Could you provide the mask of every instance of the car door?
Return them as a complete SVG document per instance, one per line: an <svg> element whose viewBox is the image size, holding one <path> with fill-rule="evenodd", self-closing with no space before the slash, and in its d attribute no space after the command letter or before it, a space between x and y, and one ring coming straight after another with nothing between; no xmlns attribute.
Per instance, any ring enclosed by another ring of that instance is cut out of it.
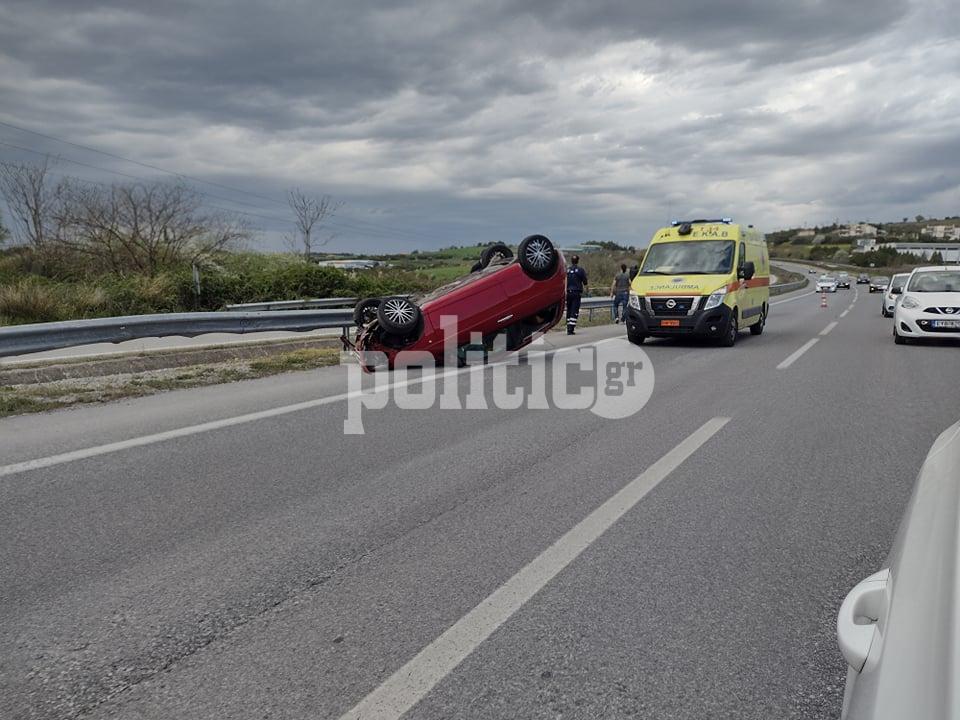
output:
<svg viewBox="0 0 960 720"><path fill-rule="evenodd" d="M508 305L508 299L497 276L509 269L504 268L488 272L482 277L461 287L431 303L427 311L431 323L438 328L445 327L448 321L443 318L456 317L458 345L471 341L471 332L489 333L491 329L491 318L494 324L498 316L502 316Z"/></svg>
<svg viewBox="0 0 960 720"><path fill-rule="evenodd" d="M743 278L743 273L745 265L747 261L747 245L742 240L739 244L738 257L738 277L739 283L738 302L743 325L751 324L754 320L759 311L755 304L755 294L751 289L751 282ZM758 269L755 262L755 271Z"/></svg>

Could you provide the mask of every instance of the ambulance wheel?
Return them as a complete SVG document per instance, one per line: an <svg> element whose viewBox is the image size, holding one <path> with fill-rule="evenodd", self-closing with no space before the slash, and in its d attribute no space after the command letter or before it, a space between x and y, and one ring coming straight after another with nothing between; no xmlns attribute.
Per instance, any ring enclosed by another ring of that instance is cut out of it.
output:
<svg viewBox="0 0 960 720"><path fill-rule="evenodd" d="M761 316L759 321L750 326L750 330L751 334L757 336L762 334L765 326L767 311L765 307L761 310Z"/></svg>
<svg viewBox="0 0 960 720"><path fill-rule="evenodd" d="M720 343L724 347L733 347L737 340L739 329L737 318L737 311L735 307L726 331L722 337Z"/></svg>

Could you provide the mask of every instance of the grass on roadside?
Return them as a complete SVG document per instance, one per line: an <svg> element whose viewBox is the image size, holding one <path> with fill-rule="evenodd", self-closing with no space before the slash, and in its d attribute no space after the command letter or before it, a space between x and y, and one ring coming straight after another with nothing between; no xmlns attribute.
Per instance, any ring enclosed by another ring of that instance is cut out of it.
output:
<svg viewBox="0 0 960 720"><path fill-rule="evenodd" d="M69 380L36 384L0 387L0 417L38 412L81 404L98 403L150 395L171 390L186 389L318 368L338 364L340 355L339 348L308 348L254 360L236 361L164 370L155 370L132 374Z"/></svg>

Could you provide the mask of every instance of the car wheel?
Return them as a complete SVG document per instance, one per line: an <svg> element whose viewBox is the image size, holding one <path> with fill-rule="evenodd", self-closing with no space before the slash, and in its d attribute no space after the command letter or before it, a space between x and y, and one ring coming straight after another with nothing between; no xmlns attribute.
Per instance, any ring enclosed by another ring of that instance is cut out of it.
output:
<svg viewBox="0 0 960 720"><path fill-rule="evenodd" d="M761 316L759 321L750 326L750 331L752 335L758 336L762 334L764 329L767 312L766 308L763 308L761 312Z"/></svg>
<svg viewBox="0 0 960 720"><path fill-rule="evenodd" d="M414 332L420 325L422 316L420 308L408 299L403 297L388 297L380 301L376 313L380 326L388 333L400 336L405 336Z"/></svg>
<svg viewBox="0 0 960 720"><path fill-rule="evenodd" d="M559 255L552 242L546 237L542 235L532 235L525 238L520 244L518 250L519 263L524 271L531 277L535 279L545 279L553 275L558 263Z"/></svg>
<svg viewBox="0 0 960 720"><path fill-rule="evenodd" d="M895 327L894 326L893 335L895 344L899 345L903 345L908 344L908 339L905 337L899 335Z"/></svg>
<svg viewBox="0 0 960 720"><path fill-rule="evenodd" d="M496 259L511 259L513 256L513 251L506 245L502 243L496 243L485 248L481 253L478 269L486 268L490 263Z"/></svg>
<svg viewBox="0 0 960 720"><path fill-rule="evenodd" d="M628 331L627 336L630 343L637 345L641 345L645 342L646 336L639 333L635 333Z"/></svg>
<svg viewBox="0 0 960 720"><path fill-rule="evenodd" d="M353 314L353 319L355 324L360 327L364 326L376 318L377 309L380 303L380 298L366 298L360 300L355 306Z"/></svg>
<svg viewBox="0 0 960 720"><path fill-rule="evenodd" d="M733 311L732 316L728 325L727 331L721 339L720 343L724 347L732 347L735 345L739 331L736 307Z"/></svg>

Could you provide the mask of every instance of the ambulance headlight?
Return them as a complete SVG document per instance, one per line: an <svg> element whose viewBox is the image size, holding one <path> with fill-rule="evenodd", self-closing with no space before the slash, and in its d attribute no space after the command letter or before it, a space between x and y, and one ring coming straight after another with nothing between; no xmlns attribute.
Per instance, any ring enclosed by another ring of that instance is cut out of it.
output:
<svg viewBox="0 0 960 720"><path fill-rule="evenodd" d="M631 291L629 295L629 306L637 310L641 310L641 303L640 296L635 293Z"/></svg>
<svg viewBox="0 0 960 720"><path fill-rule="evenodd" d="M708 310L718 307L722 304L727 291L725 286L710 294L707 299L703 309Z"/></svg>

